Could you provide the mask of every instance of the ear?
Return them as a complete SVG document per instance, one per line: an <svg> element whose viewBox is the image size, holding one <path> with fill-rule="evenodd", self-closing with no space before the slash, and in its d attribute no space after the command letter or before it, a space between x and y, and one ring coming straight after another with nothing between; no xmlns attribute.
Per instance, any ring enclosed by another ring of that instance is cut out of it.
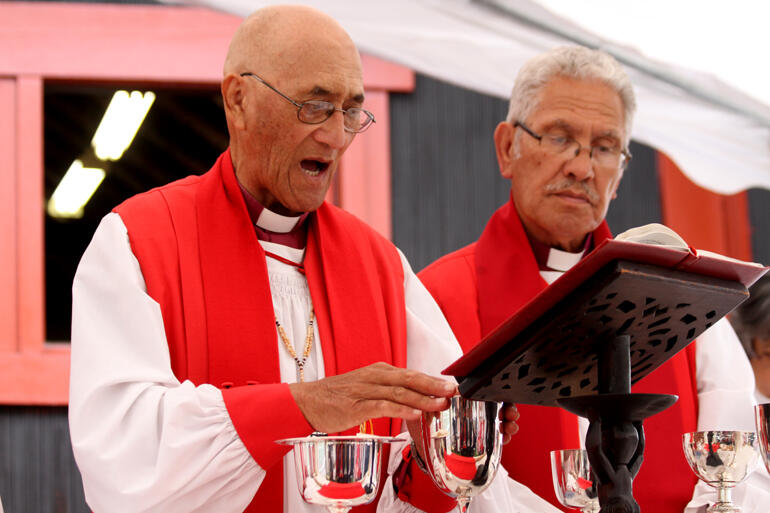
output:
<svg viewBox="0 0 770 513"><path fill-rule="evenodd" d="M514 159L513 155L514 149L514 128L512 124L506 121L498 123L494 133L494 140L497 158L501 175L508 180L512 177L511 164Z"/></svg>
<svg viewBox="0 0 770 513"><path fill-rule="evenodd" d="M222 80L221 89L225 113L230 124L239 129L245 129L246 111L245 103L246 99L244 88L244 80L235 74L230 73Z"/></svg>

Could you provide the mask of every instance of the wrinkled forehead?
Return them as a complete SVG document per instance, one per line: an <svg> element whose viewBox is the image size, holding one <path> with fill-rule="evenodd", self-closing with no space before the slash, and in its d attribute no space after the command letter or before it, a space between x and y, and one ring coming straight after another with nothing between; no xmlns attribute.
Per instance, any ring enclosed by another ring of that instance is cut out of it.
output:
<svg viewBox="0 0 770 513"><path fill-rule="evenodd" d="M332 93L347 96L363 95L362 67L359 54L352 42L328 37L312 37L290 43L276 53L267 72L271 74L283 85L294 84L304 90L310 85L320 87Z"/></svg>
<svg viewBox="0 0 770 513"><path fill-rule="evenodd" d="M224 69L224 74L233 73L253 72L272 82L294 81L312 74L319 74L329 77L339 76L342 83L349 83L351 89L362 81L361 61L357 50L348 33L331 17L315 9L297 5L281 5L260 9L247 18L236 31L230 46Z"/></svg>
<svg viewBox="0 0 770 513"><path fill-rule="evenodd" d="M529 117L544 125L551 125L556 124L569 127L575 131L590 126L599 131L614 131L618 137L623 137L625 129L625 113L622 100L618 92L603 82L596 80L587 80L558 77L549 82L541 91L535 108Z"/></svg>

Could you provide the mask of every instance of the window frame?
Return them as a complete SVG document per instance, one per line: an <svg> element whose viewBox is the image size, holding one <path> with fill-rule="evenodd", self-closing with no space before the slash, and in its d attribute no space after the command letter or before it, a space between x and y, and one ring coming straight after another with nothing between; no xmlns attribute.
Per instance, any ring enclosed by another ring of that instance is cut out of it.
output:
<svg viewBox="0 0 770 513"><path fill-rule="evenodd" d="M43 105L43 86L46 79L98 84L137 82L170 85L190 84L217 85L221 78L221 68L230 38L241 18L204 8L154 5L38 3L0 3L0 47L13 50L0 53L0 160L0 219L0 302L0 404L35 405L68 405L70 345L45 341ZM349 148L339 167L341 171L348 167L358 171L338 174L338 180L330 190L328 198L365 220L390 239L391 233L389 92L410 92L414 89L415 77L410 69L365 55L362 58L368 109L375 113L378 122Z"/></svg>

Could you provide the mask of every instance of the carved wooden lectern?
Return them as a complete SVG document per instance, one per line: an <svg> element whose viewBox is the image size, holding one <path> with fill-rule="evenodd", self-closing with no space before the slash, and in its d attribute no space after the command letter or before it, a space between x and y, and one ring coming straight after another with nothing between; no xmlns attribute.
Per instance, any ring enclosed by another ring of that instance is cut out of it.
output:
<svg viewBox="0 0 770 513"><path fill-rule="evenodd" d="M562 407L575 414L588 418L590 423L585 443L597 484L602 513L639 512L639 507L633 497L632 482L641 465L644 447L643 420L666 409L678 399L675 395L630 393L631 386L665 362L748 297L747 287L767 271L762 266L710 257L701 258L680 250L616 241L607 241L565 274L484 339L479 345L443 372L457 377L461 395L471 399Z"/></svg>

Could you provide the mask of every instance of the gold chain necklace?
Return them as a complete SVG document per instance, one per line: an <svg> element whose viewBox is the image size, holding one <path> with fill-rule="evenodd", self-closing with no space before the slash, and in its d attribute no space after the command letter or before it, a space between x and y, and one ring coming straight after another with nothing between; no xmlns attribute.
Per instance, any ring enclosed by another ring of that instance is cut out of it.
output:
<svg viewBox="0 0 770 513"><path fill-rule="evenodd" d="M304 366L313 346L314 332L313 326L314 320L314 312L311 306L304 348L301 361L297 356L296 352L279 321L277 317L275 319L275 323L281 339L287 350L294 360L297 366L299 374L299 382L304 382Z"/></svg>

